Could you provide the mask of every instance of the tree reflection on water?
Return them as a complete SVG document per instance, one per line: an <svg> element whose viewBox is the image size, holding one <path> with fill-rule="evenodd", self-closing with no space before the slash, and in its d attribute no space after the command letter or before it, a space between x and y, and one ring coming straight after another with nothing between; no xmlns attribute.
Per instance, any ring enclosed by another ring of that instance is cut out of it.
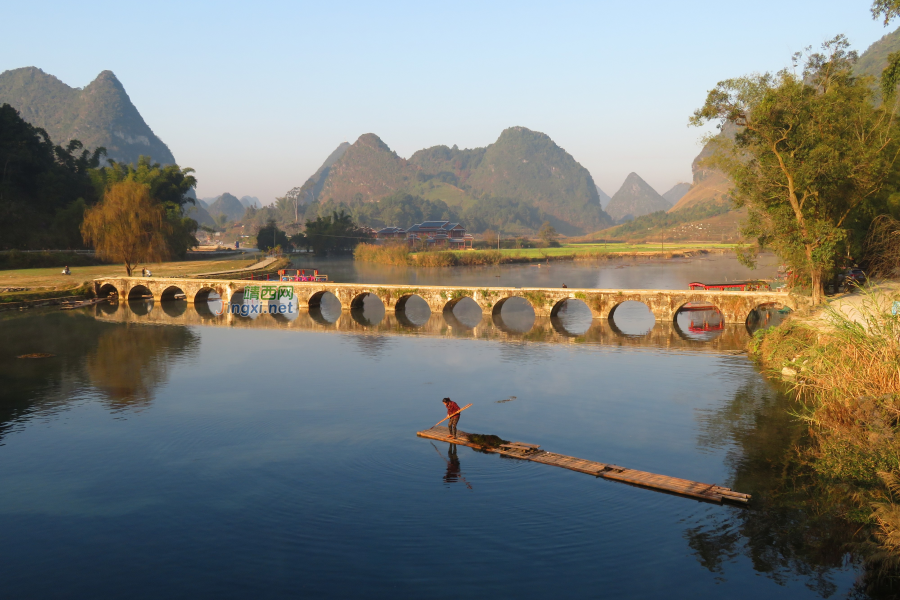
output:
<svg viewBox="0 0 900 600"><path fill-rule="evenodd" d="M754 570L781 584L794 579L804 580L807 587L827 599L839 590L834 578L852 566L861 566L863 575L854 585L853 597L894 598L897 592L890 577L875 577L875 566L866 561L870 528L862 520L868 511L861 509L848 486L825 482L805 463L803 450L809 443L807 426L793 416L799 408L787 389L778 389L758 379L748 379L723 406L703 414L698 444L702 447L728 447L726 460L732 471L731 488L753 495L749 508L707 512L700 521L686 530L685 536L698 561L712 572L724 574L730 564L742 555L752 562Z"/></svg>
<svg viewBox="0 0 900 600"><path fill-rule="evenodd" d="M199 345L199 337L185 327L165 327L126 325L103 333L97 341L96 347L87 358L85 369L93 386L105 395L110 408L115 410L145 406L151 402L156 388L168 380L170 369L188 354L195 353Z"/></svg>
<svg viewBox="0 0 900 600"><path fill-rule="evenodd" d="M199 337L186 327L127 325L106 323L80 311L64 312L55 311L48 313L15 313L4 315L1 322L4 342L0 347L0 424L0 439L13 428L34 416L58 410L87 393L99 392L112 410L145 406L152 401L156 389L168 380L171 368L176 362L199 348ZM53 354L49 359L16 359L21 355L36 352Z"/></svg>

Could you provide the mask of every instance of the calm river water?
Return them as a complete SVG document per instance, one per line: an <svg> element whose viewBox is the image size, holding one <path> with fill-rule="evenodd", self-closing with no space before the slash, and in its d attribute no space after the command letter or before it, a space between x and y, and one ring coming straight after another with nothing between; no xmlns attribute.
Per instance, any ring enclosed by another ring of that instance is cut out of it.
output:
<svg viewBox="0 0 900 600"><path fill-rule="evenodd" d="M793 487L785 465L804 432L788 415L789 401L740 353L749 336L742 324L695 332L689 314L674 324L654 322L642 305L617 311L614 321L593 321L574 308L551 322L514 306L498 322L478 314L433 315L413 306L407 315L386 314L379 305L351 315L332 305L294 316L218 317L204 307L123 303L89 310L0 313L0 588L6 598L550 598L843 598L852 592L862 567L846 549L858 526L815 518L810 493ZM475 405L461 416L460 429L529 442L557 452L731 487L755 495L751 509L700 503L560 469L431 442L414 435L444 417L442 397ZM687 281L747 277L733 257L673 261L501 267L502 285L566 285L580 287L685 288ZM342 261L316 261L334 280L490 285L497 273L485 269L389 270ZM45 359L16 358L29 353L53 354Z"/></svg>

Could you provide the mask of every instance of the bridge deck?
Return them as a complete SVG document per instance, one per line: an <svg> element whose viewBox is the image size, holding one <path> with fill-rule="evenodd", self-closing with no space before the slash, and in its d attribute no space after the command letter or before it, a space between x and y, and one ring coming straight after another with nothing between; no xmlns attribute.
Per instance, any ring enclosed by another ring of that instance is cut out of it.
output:
<svg viewBox="0 0 900 600"><path fill-rule="evenodd" d="M725 487L631 469L610 464L596 462L541 450L535 445L516 443L496 449L483 447L471 441L466 433L459 431L456 439L449 438L449 428L439 426L430 429L417 432L417 436L430 439L463 445L506 456L559 467L637 486L714 503L731 502L742 504L748 504L751 495L737 492Z"/></svg>

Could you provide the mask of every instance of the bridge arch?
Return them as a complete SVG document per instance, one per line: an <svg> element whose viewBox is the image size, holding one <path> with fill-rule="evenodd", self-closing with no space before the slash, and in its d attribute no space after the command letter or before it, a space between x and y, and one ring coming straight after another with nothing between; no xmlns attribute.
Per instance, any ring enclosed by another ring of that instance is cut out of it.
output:
<svg viewBox="0 0 900 600"><path fill-rule="evenodd" d="M360 325L367 327L378 325L384 319L386 312L386 307L382 299L376 294L372 292L363 292L353 297L350 303L350 315L353 320Z"/></svg>
<svg viewBox="0 0 900 600"><path fill-rule="evenodd" d="M334 294L328 290L319 290L312 293L307 300L307 306L310 308L320 308L323 302L327 296L333 297L336 302L340 303L340 299Z"/></svg>
<svg viewBox="0 0 900 600"><path fill-rule="evenodd" d="M771 327L780 324L784 319L793 310L782 302L771 301L757 304L749 312L745 320L745 326L748 332L752 335L756 330Z"/></svg>
<svg viewBox="0 0 900 600"><path fill-rule="evenodd" d="M483 309L473 298L467 296L450 300L444 306L442 312L443 318L452 328L459 329L473 329L479 325L483 317Z"/></svg>
<svg viewBox="0 0 900 600"><path fill-rule="evenodd" d="M654 319L658 320L657 316L654 312L650 304L642 299L628 298L623 298L612 305L608 314L608 319L614 319L614 316L617 310L630 302L632 307L638 304L643 305Z"/></svg>
<svg viewBox="0 0 900 600"><path fill-rule="evenodd" d="M725 328L725 323L729 322L726 313L715 303L706 300L700 301L694 300L682 303L675 311L673 320L675 332L685 340L702 341L709 341L721 335ZM684 323L678 323L680 315Z"/></svg>
<svg viewBox="0 0 900 600"><path fill-rule="evenodd" d="M506 333L520 335L527 333L533 328L537 320L537 311L533 303L523 296L517 295L512 295L501 299L495 304L492 310L492 319L495 326ZM514 312L502 315L504 306L508 309L512 308ZM516 314L515 309L517 304L520 314Z"/></svg>
<svg viewBox="0 0 900 600"><path fill-rule="evenodd" d="M139 284L130 288L128 295L128 301L151 299L153 295L151 290L147 286Z"/></svg>
<svg viewBox="0 0 900 600"><path fill-rule="evenodd" d="M219 299L225 302L220 291L212 287L204 286L199 289L194 296L193 301L196 304L209 302L212 299ZM219 298L210 298L215 295Z"/></svg>
<svg viewBox="0 0 900 600"><path fill-rule="evenodd" d="M120 296L119 291L116 286L110 283L105 283L101 285L97 291L97 296L103 298L111 296Z"/></svg>
<svg viewBox="0 0 900 600"><path fill-rule="evenodd" d="M367 299L371 302L373 298L377 299L380 304L384 306L383 300L376 294L370 291L364 291L353 296L350 302L350 310L362 310Z"/></svg>
<svg viewBox="0 0 900 600"><path fill-rule="evenodd" d="M307 299L307 307L309 316L316 322L325 325L333 325L337 323L344 307L337 295L326 289L313 292Z"/></svg>
<svg viewBox="0 0 900 600"><path fill-rule="evenodd" d="M420 295L416 293L405 293L397 298L395 305L395 311L404 311L408 302L413 298L417 298L421 300L427 304L427 301Z"/></svg>
<svg viewBox="0 0 900 600"><path fill-rule="evenodd" d="M552 328L562 335L569 337L576 337L584 334L593 325L593 315L591 309L584 300L576 298L564 298L554 304L550 312L550 320Z"/></svg>
<svg viewBox="0 0 900 600"><path fill-rule="evenodd" d="M402 295L398 298L394 307L397 320L402 326L417 328L424 326L432 316L433 312L432 307L422 295L410 292Z"/></svg>
<svg viewBox="0 0 900 600"><path fill-rule="evenodd" d="M691 299L680 303L675 309L673 313L673 321L677 318L678 314L685 311L690 311L703 310L704 307L709 307L712 309L725 316L725 311L715 302L704 300L699 301L695 299Z"/></svg>
<svg viewBox="0 0 900 600"><path fill-rule="evenodd" d="M492 316L497 316L501 313L503 306L512 300L514 304L520 300L525 302L535 313L537 316L537 311L533 303L523 295L514 294L500 299L492 306ZM514 299L520 299L518 300L513 300Z"/></svg>
<svg viewBox="0 0 900 600"><path fill-rule="evenodd" d="M179 287L174 285L170 285L164 289L160 296L160 301L165 302L179 299L184 300L186 299L186 295L183 289ZM177 296L183 296L180 298Z"/></svg>

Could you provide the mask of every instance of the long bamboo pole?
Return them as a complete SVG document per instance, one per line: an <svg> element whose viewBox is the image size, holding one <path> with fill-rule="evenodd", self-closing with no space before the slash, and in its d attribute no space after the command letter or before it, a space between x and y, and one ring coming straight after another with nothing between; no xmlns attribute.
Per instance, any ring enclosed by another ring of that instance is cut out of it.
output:
<svg viewBox="0 0 900 600"><path fill-rule="evenodd" d="M457 415L468 408L472 406L472 404L470 403L463 407L458 411L454 412L453 414L449 415L434 425L432 428L437 426L439 425L450 418L456 415Z"/></svg>

